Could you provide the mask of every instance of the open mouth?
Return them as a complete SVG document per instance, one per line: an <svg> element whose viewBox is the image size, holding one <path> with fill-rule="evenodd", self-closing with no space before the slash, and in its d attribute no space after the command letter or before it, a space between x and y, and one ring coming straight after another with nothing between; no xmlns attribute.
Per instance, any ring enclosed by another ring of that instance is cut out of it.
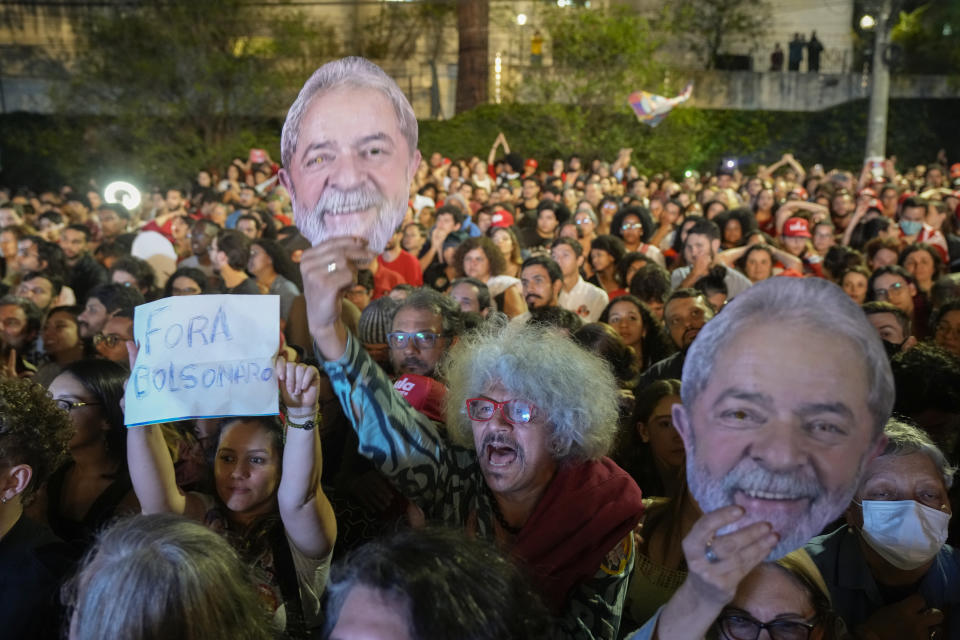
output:
<svg viewBox="0 0 960 640"><path fill-rule="evenodd" d="M742 489L736 491L734 495L734 503L744 508L747 513L754 513L766 519L780 515L779 521L789 521L793 518L797 518L807 511L810 501L809 496L759 489Z"/></svg>
<svg viewBox="0 0 960 640"><path fill-rule="evenodd" d="M513 463L517 458L517 452L514 448L501 444L489 444L486 448L487 459L490 466L497 468L503 468Z"/></svg>

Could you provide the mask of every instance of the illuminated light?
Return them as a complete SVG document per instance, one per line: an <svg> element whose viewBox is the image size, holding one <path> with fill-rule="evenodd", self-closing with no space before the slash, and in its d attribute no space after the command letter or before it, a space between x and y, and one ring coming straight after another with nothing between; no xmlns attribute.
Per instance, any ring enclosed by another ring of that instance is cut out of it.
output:
<svg viewBox="0 0 960 640"><path fill-rule="evenodd" d="M141 202L141 193L135 186L130 183L122 181L116 181L107 185L104 191L104 201L111 204L119 204L128 210L132 210L138 207Z"/></svg>
<svg viewBox="0 0 960 640"><path fill-rule="evenodd" d="M860 20L859 24L861 29L866 30L871 30L876 26L876 22L873 16L866 14Z"/></svg>
<svg viewBox="0 0 960 640"><path fill-rule="evenodd" d="M517 15L516 20L517 24L521 26L525 25L527 22L527 18L526 14L522 13L521 13Z"/></svg>

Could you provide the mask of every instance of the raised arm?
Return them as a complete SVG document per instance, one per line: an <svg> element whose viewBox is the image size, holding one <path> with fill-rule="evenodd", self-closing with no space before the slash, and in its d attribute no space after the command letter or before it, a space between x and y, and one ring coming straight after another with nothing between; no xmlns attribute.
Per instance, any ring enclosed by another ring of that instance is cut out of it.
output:
<svg viewBox="0 0 960 640"><path fill-rule="evenodd" d="M318 398L319 379L316 368L290 362L278 357L276 368L281 393L287 412L284 428L286 437L283 455L283 471L278 491L278 506L287 536L303 554L313 558L325 557L332 548L336 535L336 521L332 507L321 487L322 456L318 425L320 420Z"/></svg>
<svg viewBox="0 0 960 640"><path fill-rule="evenodd" d="M144 514L165 513L183 514L193 519L202 520L204 511L202 502L196 495L182 493L177 485L174 464L169 450L163 437L160 424L148 425L127 428L127 458L129 472L134 490ZM127 344L132 369L136 358L137 347L131 340Z"/></svg>
<svg viewBox="0 0 960 640"><path fill-rule="evenodd" d="M801 164L797 161L793 155L789 153L785 153L781 159L798 173L798 181L802 184L803 181L806 175L806 171Z"/></svg>

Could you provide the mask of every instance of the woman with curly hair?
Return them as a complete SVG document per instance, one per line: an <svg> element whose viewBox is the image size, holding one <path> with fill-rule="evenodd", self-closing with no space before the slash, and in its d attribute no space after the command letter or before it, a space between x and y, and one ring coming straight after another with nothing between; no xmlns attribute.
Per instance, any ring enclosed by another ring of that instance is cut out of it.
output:
<svg viewBox="0 0 960 640"><path fill-rule="evenodd" d="M626 284L618 280L617 265L626 253L623 241L618 237L610 235L600 235L593 241L588 259L590 265L595 273L587 281L605 290L611 299L624 294Z"/></svg>
<svg viewBox="0 0 960 640"><path fill-rule="evenodd" d="M660 249L647 242L655 230L655 226L647 209L639 206L630 206L622 209L615 215L611 223L611 234L623 240L626 252L638 252L644 254L649 260L662 266L666 266L664 257ZM626 286L630 282L624 282Z"/></svg>
<svg viewBox="0 0 960 640"><path fill-rule="evenodd" d="M667 357L673 352L670 340L661 325L655 318L649 308L635 296L627 294L611 301L601 314L599 321L611 325L623 339L626 345L633 349L635 361L641 373L654 363Z"/></svg>
<svg viewBox="0 0 960 640"><path fill-rule="evenodd" d="M506 274L507 260L492 239L480 236L469 238L458 246L454 255L453 263L459 277L473 277L486 284L497 304L497 308L511 318L524 313L527 309L522 297L520 280Z"/></svg>

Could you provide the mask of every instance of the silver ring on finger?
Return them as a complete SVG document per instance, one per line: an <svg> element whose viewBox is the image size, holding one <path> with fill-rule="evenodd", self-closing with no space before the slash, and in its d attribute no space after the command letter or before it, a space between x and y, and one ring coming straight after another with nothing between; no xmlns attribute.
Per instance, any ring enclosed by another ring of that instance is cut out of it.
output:
<svg viewBox="0 0 960 640"><path fill-rule="evenodd" d="M327 271L328 273L332 273L336 271L337 267L337 263L336 262L332 262L327 265Z"/></svg>
<svg viewBox="0 0 960 640"><path fill-rule="evenodd" d="M712 543L709 543L705 546L704 555L708 562L712 564L720 561L720 558L716 554L712 547Z"/></svg>

